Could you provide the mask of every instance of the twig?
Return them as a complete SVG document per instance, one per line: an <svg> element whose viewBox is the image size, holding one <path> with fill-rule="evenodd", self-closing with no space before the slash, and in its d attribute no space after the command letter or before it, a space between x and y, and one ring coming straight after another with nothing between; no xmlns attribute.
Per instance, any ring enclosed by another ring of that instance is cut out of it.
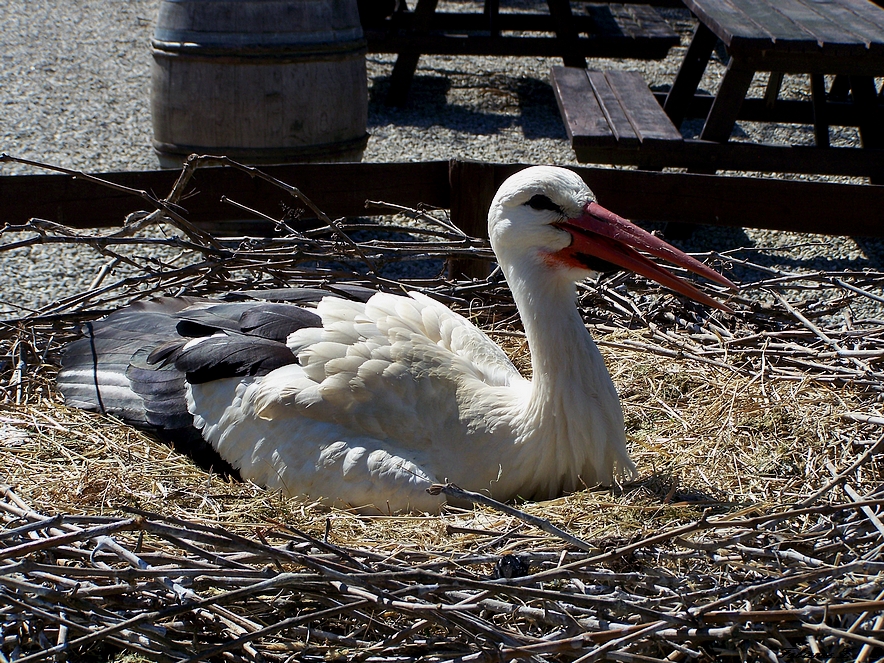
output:
<svg viewBox="0 0 884 663"><path fill-rule="evenodd" d="M179 229L199 243L215 248L219 248L215 238L194 226L177 212L169 203L156 198L144 190L135 189L96 177L83 172L11 156L0 152L0 163L11 162L22 164L59 172L121 192L130 194L141 198L163 212Z"/></svg>
<svg viewBox="0 0 884 663"><path fill-rule="evenodd" d="M453 484L434 484L426 490L431 495L443 494L449 497L491 507L506 514L517 518L537 527L546 532L554 535L582 550L589 552L596 552L597 548L557 527L545 519L537 517L478 493L462 489Z"/></svg>

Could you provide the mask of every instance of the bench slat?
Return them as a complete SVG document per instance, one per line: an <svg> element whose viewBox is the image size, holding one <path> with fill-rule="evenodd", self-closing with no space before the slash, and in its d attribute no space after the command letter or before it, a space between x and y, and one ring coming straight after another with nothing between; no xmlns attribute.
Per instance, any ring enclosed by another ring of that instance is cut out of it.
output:
<svg viewBox="0 0 884 663"><path fill-rule="evenodd" d="M617 141L618 148L629 149L634 149L639 147L640 140L627 113L616 92L612 87L604 72L588 70L586 73L599 106Z"/></svg>
<svg viewBox="0 0 884 663"><path fill-rule="evenodd" d="M555 66L551 72L551 80L560 111L573 147L588 148L613 147L617 145L617 141L594 94L585 69L579 68Z"/></svg>
<svg viewBox="0 0 884 663"><path fill-rule="evenodd" d="M653 6L642 4L621 4L609 3L607 8L614 21L626 37L637 40L652 38L666 39L670 37L673 32L672 28Z"/></svg>
<svg viewBox="0 0 884 663"><path fill-rule="evenodd" d="M588 149L612 149L648 153L652 151L672 149L683 141L680 131L674 126L639 73L627 71L596 71L579 68L553 67L551 76L559 107L574 149L582 153Z"/></svg>
<svg viewBox="0 0 884 663"><path fill-rule="evenodd" d="M665 142L669 143L682 141L682 135L663 110L650 90L641 74L637 72L612 70L605 72L604 76L626 115L638 140L645 147L653 147L655 143Z"/></svg>

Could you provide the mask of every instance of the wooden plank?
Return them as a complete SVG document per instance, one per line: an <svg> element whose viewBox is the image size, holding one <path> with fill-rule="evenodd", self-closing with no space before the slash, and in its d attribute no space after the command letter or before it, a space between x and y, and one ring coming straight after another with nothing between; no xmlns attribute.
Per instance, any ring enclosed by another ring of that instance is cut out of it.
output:
<svg viewBox="0 0 884 663"><path fill-rule="evenodd" d="M641 39L656 35L662 38L678 37L672 28L666 21L654 8L647 5L610 3L606 5L587 5L593 9L587 9L594 17L595 24L601 27L602 9L606 7L612 20L626 36L632 39Z"/></svg>
<svg viewBox="0 0 884 663"><path fill-rule="evenodd" d="M832 0L828 2L815 2L811 0L784 0L776 2L769 0L685 0L685 4L727 44L732 54L769 58L774 61L792 54L813 54L820 57L831 56L839 58L866 57L870 55L867 43L872 42L871 56L879 57L881 44L881 31L854 6L849 8L840 4L853 0ZM869 6L876 15L879 9Z"/></svg>
<svg viewBox="0 0 884 663"><path fill-rule="evenodd" d="M566 22L572 26L577 41L563 41L556 37L526 36L497 36L494 31L541 32L555 32L559 26L556 22L557 16L533 13L504 13L497 16L493 32L485 15L478 13L452 12L436 12L431 16L428 31L419 30L414 11L399 12L379 26L368 27L364 30L370 53L395 53L461 55L504 55L558 57L626 57L644 59L658 59L666 56L670 48L679 42L678 34L650 7L640 6L633 11L622 5L590 4L586 6L587 15L572 15ZM587 37L576 37L583 32Z"/></svg>
<svg viewBox="0 0 884 663"><path fill-rule="evenodd" d="M784 74L780 72L771 72L769 76L765 91L764 98L765 104L772 109L776 104L781 88Z"/></svg>
<svg viewBox="0 0 884 663"><path fill-rule="evenodd" d="M878 30L884 30L884 2L880 0L843 0L838 0L838 6L843 7L853 13L863 21L867 22L872 26Z"/></svg>
<svg viewBox="0 0 884 663"><path fill-rule="evenodd" d="M640 140L621 103L608 81L605 72L599 71L587 70L586 74L603 115L617 141L617 147L624 149L637 149L640 144Z"/></svg>
<svg viewBox="0 0 884 663"><path fill-rule="evenodd" d="M575 169L589 184L602 203L618 213L632 219L763 228L860 236L884 236L880 212L884 207L884 186L839 184L581 167ZM345 215L368 197L412 206L421 201L444 208L450 204L449 161L415 163L377 164L314 164L268 167L267 172L299 186L332 216ZM79 205L79 227L118 225L123 213L144 208L139 198L132 206L130 197L62 175L0 176L0 197L4 202L4 221L11 223L37 216L71 223ZM252 182L246 175L227 169L207 169L198 174L199 196L187 201L189 219L199 219L204 213L203 204L221 193L234 194L229 177L241 182ZM136 188L167 190L178 173L172 170L104 174L105 178ZM471 202L462 197L462 205L474 206L482 215L488 208L493 190L509 175L525 166L515 164L494 164L482 178L486 183ZM94 213L96 209L108 210L107 200L113 209L110 219ZM216 208L229 218L231 208L218 204ZM54 214L52 210L71 213L66 219ZM39 207L50 213L36 213Z"/></svg>
<svg viewBox="0 0 884 663"><path fill-rule="evenodd" d="M650 169L669 167L676 167L707 171L728 170L756 172L796 173L876 177L884 168L884 149L839 148L831 147L827 149L809 146L792 146L736 142L720 143L684 139L681 143L673 143L664 150L631 151L613 148L574 147L577 160L583 163L601 163L621 165L638 165Z"/></svg>
<svg viewBox="0 0 884 663"><path fill-rule="evenodd" d="M485 0L483 14L487 22L489 32L492 37L500 37L501 28L500 23L499 0Z"/></svg>
<svg viewBox="0 0 884 663"><path fill-rule="evenodd" d="M659 145L682 141L682 136L658 103L639 72L612 70L605 73L605 77L624 110L635 133L643 147L663 147Z"/></svg>
<svg viewBox="0 0 884 663"><path fill-rule="evenodd" d="M751 97L744 99L737 120L764 122L772 122L806 124L812 124L814 120L814 112L811 102L792 99L777 99L773 107L769 107L765 99ZM844 101L832 101L832 90L830 89L826 106L826 114L830 125L845 126L859 126L859 116L853 103ZM705 93L697 93L689 100L684 117L695 118L706 118L715 96ZM668 92L662 91L652 92L661 106L666 102ZM849 83L847 78L842 78L847 84L849 92Z"/></svg>
<svg viewBox="0 0 884 663"><path fill-rule="evenodd" d="M446 209L451 203L447 161L415 163L377 163L305 164L261 167L262 171L299 188L332 218L373 215L387 212L365 209L365 199L391 201L413 207L421 203ZM127 214L141 210L151 210L149 204L140 198L65 175L17 175L0 177L0 198L3 202L2 222L9 224L22 224L34 216L81 228L121 226ZM247 215L229 204L221 202L222 195L279 219L287 208L299 207L289 194L263 181L229 168L206 168L196 172L189 188L193 194L180 203L187 218L198 225L243 219ZM97 177L162 197L168 194L179 174L177 170L99 173Z"/></svg>
<svg viewBox="0 0 884 663"><path fill-rule="evenodd" d="M626 217L640 220L762 228L820 234L884 237L884 225L880 221L880 210L884 208L884 186L845 184L656 172L585 167L575 167L576 171L587 181L602 203ZM484 214L497 187L510 175L524 167L520 164L494 164L493 186L487 188L486 199L477 199L473 202ZM845 148L832 148L829 152L864 152ZM787 149L822 151L815 148L780 148ZM850 210L849 218L845 218L844 210ZM878 163L884 155L879 150ZM725 149L731 145L714 145Z"/></svg>
<svg viewBox="0 0 884 663"><path fill-rule="evenodd" d="M433 14L430 30L440 32L462 33L473 32L492 32L489 16L484 13L468 12L438 11ZM528 13L503 13L496 16L494 20L494 31L530 31L553 32L555 27L552 16L548 14ZM407 11L393 17L385 22L379 27L370 28L365 34L373 34L377 31L395 29L407 32L413 29L414 19L414 11ZM593 21L591 15L574 15L572 18L574 27L580 32L589 32L593 30Z"/></svg>
<svg viewBox="0 0 884 663"><path fill-rule="evenodd" d="M820 49L825 52L836 53L840 56L853 56L862 54L866 49L864 41L841 25L837 16L831 15L827 16L820 11L826 4L817 2L808 3L803 0L777 0L776 13L786 17L794 24L799 26L805 31L811 35L813 43L807 45L806 50L813 50ZM741 0L755 4L761 4L764 0ZM777 32L778 42L788 38ZM800 49L805 51L805 46Z"/></svg>
<svg viewBox="0 0 884 663"><path fill-rule="evenodd" d="M824 27L819 24L819 15L798 0L778 0L774 4L767 0L733 0L739 7L772 34L779 48L794 48L794 46L784 46L793 42L800 45L799 50L815 50L827 41L840 42L850 37L835 26Z"/></svg>
<svg viewBox="0 0 884 663"><path fill-rule="evenodd" d="M583 167L574 167L575 171L586 181L601 203L613 211L633 220L762 228L797 232L839 235L884 237L884 225L880 221L880 210L884 208L884 186L860 185L674 173ZM511 164L494 164L495 188L508 176L524 166ZM487 209L492 198L490 193L486 198L475 202L480 209Z"/></svg>
<svg viewBox="0 0 884 663"><path fill-rule="evenodd" d="M686 7L705 25L713 31L726 45L731 46L734 40L749 47L761 48L766 44L773 44L773 34L740 8L725 0L684 0Z"/></svg>
<svg viewBox="0 0 884 663"><path fill-rule="evenodd" d="M673 173L587 168L575 168L597 195L600 203L619 214L637 220L761 228L833 235L868 236L883 237L884 233L880 210L884 208L884 186L843 184Z"/></svg>
<svg viewBox="0 0 884 663"><path fill-rule="evenodd" d="M422 38L414 36L390 36L369 41L368 53L400 53L413 52L429 55L474 55L499 56L562 57L562 46L555 37L509 37L493 37L485 35L465 35L459 36L431 33ZM584 58L602 58L661 59L667 56L673 41L654 38L635 40L619 35L604 35L577 39L577 51Z"/></svg>
<svg viewBox="0 0 884 663"><path fill-rule="evenodd" d="M551 70L551 82L566 130L573 146L586 147L616 146L617 140L605 117L588 79L585 69L554 66Z"/></svg>
<svg viewBox="0 0 884 663"><path fill-rule="evenodd" d="M884 47L881 43L884 32L884 10L866 0L861 3L853 3L848 0L839 0L835 2L813 2L811 6L818 13L828 21L837 25L850 33L856 41L861 42L874 49L879 49Z"/></svg>
<svg viewBox="0 0 884 663"><path fill-rule="evenodd" d="M632 39L674 39L674 43L678 43L678 36L669 24L651 7L645 5L613 4L585 4L585 14L572 14L570 21L576 32L594 35L608 34ZM438 11L433 14L429 30L437 32L465 33L472 32L492 33L488 15L475 12ZM555 18L547 13L499 13L495 18L495 31L546 32L555 32ZM412 10L395 15L378 26L371 26L365 30L366 38L381 38L383 32L399 31L408 32L413 30L415 16Z"/></svg>
<svg viewBox="0 0 884 663"><path fill-rule="evenodd" d="M820 51L816 53L796 52L781 50L761 49L763 50L744 50L737 54L735 50L732 55L737 55L745 66L758 71L775 71L796 74L812 74L812 73L880 76L884 67L884 57L876 56L867 50L860 55L845 57Z"/></svg>
<svg viewBox="0 0 884 663"><path fill-rule="evenodd" d="M495 179L495 168L493 164L473 161L457 160L453 159L450 163L449 172L449 180L451 188L451 221L470 236L481 237L488 237L487 227L488 209L499 184ZM448 269L449 276L453 278L486 278L490 272L490 264L486 261L463 259L449 260Z"/></svg>

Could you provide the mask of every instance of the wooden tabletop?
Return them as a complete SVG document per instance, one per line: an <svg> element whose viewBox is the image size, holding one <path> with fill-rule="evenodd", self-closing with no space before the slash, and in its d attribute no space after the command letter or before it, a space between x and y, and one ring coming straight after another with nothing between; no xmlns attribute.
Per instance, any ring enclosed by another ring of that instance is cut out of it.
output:
<svg viewBox="0 0 884 663"><path fill-rule="evenodd" d="M878 75L884 74L884 9L867 0L684 0L685 5L719 38L725 43L731 56L754 61L758 70L773 70L815 73L844 73Z"/></svg>

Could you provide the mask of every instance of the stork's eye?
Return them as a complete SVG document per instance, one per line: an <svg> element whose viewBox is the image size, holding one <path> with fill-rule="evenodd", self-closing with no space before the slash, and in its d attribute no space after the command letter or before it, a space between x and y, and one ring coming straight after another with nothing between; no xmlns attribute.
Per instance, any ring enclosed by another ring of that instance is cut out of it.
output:
<svg viewBox="0 0 884 663"><path fill-rule="evenodd" d="M534 209L539 210L547 210L556 212L560 214L564 214L560 206L555 204L549 197L541 194L536 194L529 200L525 204Z"/></svg>

